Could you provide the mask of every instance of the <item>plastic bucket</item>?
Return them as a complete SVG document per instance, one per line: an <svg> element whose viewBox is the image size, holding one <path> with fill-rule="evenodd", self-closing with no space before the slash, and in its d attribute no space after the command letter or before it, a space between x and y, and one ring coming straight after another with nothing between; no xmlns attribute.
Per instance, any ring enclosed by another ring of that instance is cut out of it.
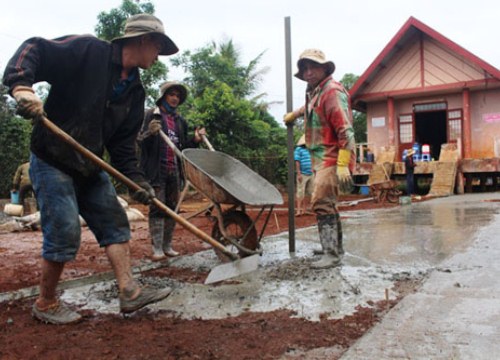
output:
<svg viewBox="0 0 500 360"><path fill-rule="evenodd" d="M23 207L22 205L9 203L10 204L6 204L4 208L4 213L10 216L17 216L19 217L23 215Z"/></svg>
<svg viewBox="0 0 500 360"><path fill-rule="evenodd" d="M19 191L12 190L10 194L11 200L11 204L20 204L19 197Z"/></svg>
<svg viewBox="0 0 500 360"><path fill-rule="evenodd" d="M370 191L370 190L369 186L366 186L364 185L360 187L360 193L363 195L369 195Z"/></svg>

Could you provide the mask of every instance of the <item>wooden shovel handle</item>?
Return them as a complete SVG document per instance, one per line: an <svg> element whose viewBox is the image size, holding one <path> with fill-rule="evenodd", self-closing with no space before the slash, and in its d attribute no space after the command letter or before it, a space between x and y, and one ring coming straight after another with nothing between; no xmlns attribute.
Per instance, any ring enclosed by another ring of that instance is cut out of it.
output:
<svg viewBox="0 0 500 360"><path fill-rule="evenodd" d="M92 161L102 169L126 185L130 190L137 191L142 189L139 185L104 161L99 157L84 147L80 144L68 134L61 129L51 121L45 117L41 118L42 123L58 137L73 147L77 151L88 159ZM211 237L207 234L196 227L169 208L155 197L151 200L155 205L193 234L221 251L231 259L235 261L239 257L225 248L222 244Z"/></svg>
<svg viewBox="0 0 500 360"><path fill-rule="evenodd" d="M214 147L212 145L208 139L207 136L202 134L201 136L203 141L207 147L210 151L215 151Z"/></svg>

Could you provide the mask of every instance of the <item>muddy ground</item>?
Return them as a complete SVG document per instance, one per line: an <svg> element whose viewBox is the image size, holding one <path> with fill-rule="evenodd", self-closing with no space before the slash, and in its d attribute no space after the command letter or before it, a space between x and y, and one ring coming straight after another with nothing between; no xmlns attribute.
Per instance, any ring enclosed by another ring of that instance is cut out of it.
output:
<svg viewBox="0 0 500 360"><path fill-rule="evenodd" d="M330 348L327 358L336 359L371 327L408 292L414 291L421 279L406 279L396 284L399 298L379 302L368 307L359 307L355 313L340 319L321 318L319 322L306 320L287 310L260 313L246 312L241 315L213 320L191 319L187 320L166 311L156 311L146 308L130 316L124 317L118 314L105 315L87 310L82 311L85 321L76 325L55 326L42 324L31 318L30 309L33 302L32 297L0 303L0 359L48 358L53 359L99 358L104 359L273 359L281 358L290 359L305 358L301 354L306 350ZM0 294L36 286L40 273L40 249L42 236L40 231L25 231L13 233L0 233ZM68 263L61 279L67 281L98 274L108 274L111 269L103 250L96 245L94 238L87 228L83 226L81 248L75 261ZM131 222L133 237L131 244L133 266L151 264L147 221ZM141 273L142 277L163 277L187 283L203 283L208 273L173 267L165 267ZM209 246L178 225L174 236L173 247L183 255L206 250ZM367 201L355 202L366 198L360 194L342 198L341 212L399 206L394 204ZM288 213L286 204L277 208L265 229L266 236L288 230ZM208 202L198 196L193 196L183 203L181 210L182 216L188 216ZM189 220L196 226L210 235L213 222L201 214ZM314 225L316 221L313 215L295 216L295 226L299 228ZM146 214L148 208L139 205L131 205ZM257 213L249 210L250 215Z"/></svg>

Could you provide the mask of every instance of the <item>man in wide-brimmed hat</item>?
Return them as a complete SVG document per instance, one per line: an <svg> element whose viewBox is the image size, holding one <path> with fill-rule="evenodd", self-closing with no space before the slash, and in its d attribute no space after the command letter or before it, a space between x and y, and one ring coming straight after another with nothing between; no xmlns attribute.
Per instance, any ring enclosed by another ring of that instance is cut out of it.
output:
<svg viewBox="0 0 500 360"><path fill-rule="evenodd" d="M314 189L311 200L312 208L317 216L319 235L322 248L314 252L322 255L322 259L311 264L312 268L327 268L341 265L341 257L344 252L342 243L343 237L340 218L336 203L339 193L349 193L352 188L352 180L350 172L355 166L355 144L349 95L342 85L331 78L335 70L335 64L326 58L325 54L319 49L307 49L301 54L297 63L298 71L295 76L307 83L305 106L284 116L284 121L287 125L291 125L297 117L304 115L306 145L311 154L315 175Z"/></svg>
<svg viewBox="0 0 500 360"><path fill-rule="evenodd" d="M66 262L75 259L80 243L80 214L84 219L100 244L105 250L115 273L120 295L120 311L128 314L169 295L171 288L157 290L139 286L131 272L129 241L131 237L127 215L117 199L115 189L107 174L91 161L53 134L38 120L44 115L72 136L79 143L98 156L102 156L106 150L114 167L142 188L131 195L137 201L149 203L155 194L138 167L135 149L135 141L144 116L145 91L141 82L139 70L151 67L160 55L171 55L179 49L165 33L163 23L152 14L141 14L130 17L126 22L123 36L108 42L89 35L70 35L51 40L35 37L28 39L21 45L7 65L3 81L17 102L19 115L32 120L34 125L31 140L30 174L41 215L43 238L40 293L32 308L32 316L46 323L65 324L81 321L82 317L57 298L56 289ZM45 105L31 87L38 81L47 81L51 86Z"/></svg>
<svg viewBox="0 0 500 360"><path fill-rule="evenodd" d="M205 128L194 128L194 136L188 136L188 125L186 121L177 111L178 107L186 101L188 90L184 84L174 81L168 81L160 86L160 95L156 102L156 107L147 111L138 140L141 150L141 159L140 164L148 181L152 185L159 200L172 209L176 208L179 198L182 179L181 159L177 158L175 153L163 140L159 134L160 130L166 134L179 150L192 147L197 147L205 133ZM152 204L149 210L149 229L152 245L152 260L156 261L161 260L168 256L176 256L180 254L172 248L172 237L176 221Z"/></svg>

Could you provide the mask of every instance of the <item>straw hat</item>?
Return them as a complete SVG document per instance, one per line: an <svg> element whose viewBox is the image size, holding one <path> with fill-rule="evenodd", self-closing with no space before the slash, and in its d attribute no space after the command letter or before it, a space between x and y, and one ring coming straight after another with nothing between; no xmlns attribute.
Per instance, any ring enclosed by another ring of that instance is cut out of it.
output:
<svg viewBox="0 0 500 360"><path fill-rule="evenodd" d="M113 39L112 42L119 42L124 40L141 36L148 34L156 34L161 41L162 47L159 53L161 55L170 55L178 52L179 50L175 44L165 33L163 23L157 18L150 14L138 14L127 19L125 26L124 35Z"/></svg>
<svg viewBox="0 0 500 360"><path fill-rule="evenodd" d="M305 141L305 134L304 134L298 139L300 140L298 140L296 145L298 146L302 146L306 144Z"/></svg>
<svg viewBox="0 0 500 360"><path fill-rule="evenodd" d="M327 60L325 54L321 50L317 49L305 49L299 57L299 59L297 63L298 71L294 76L302 80L303 80L303 64L305 60L309 60L322 65L326 65L327 75L333 74L335 70L335 65L333 61Z"/></svg>
<svg viewBox="0 0 500 360"><path fill-rule="evenodd" d="M407 151L407 156L411 156L414 155L415 151L411 148Z"/></svg>
<svg viewBox="0 0 500 360"><path fill-rule="evenodd" d="M166 92L174 88L178 90L180 93L180 98L179 105L181 105L186 99L188 94L188 90L186 86L183 84L179 82L175 81L168 81L164 83L163 83L160 88L160 96L157 100L156 103L159 107L160 106L164 97Z"/></svg>

